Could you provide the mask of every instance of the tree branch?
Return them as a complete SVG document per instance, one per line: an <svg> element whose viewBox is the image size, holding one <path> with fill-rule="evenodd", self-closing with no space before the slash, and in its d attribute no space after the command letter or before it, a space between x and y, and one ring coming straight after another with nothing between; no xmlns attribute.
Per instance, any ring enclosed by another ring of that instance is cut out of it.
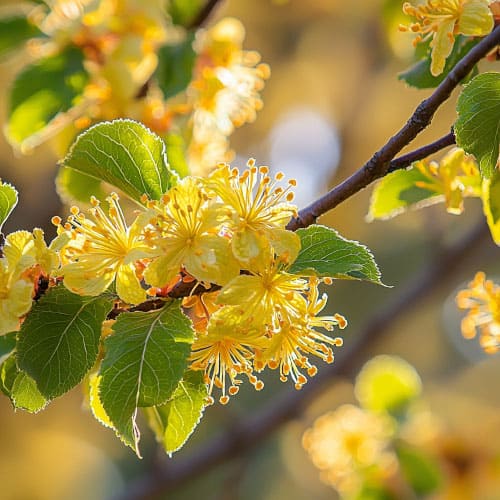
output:
<svg viewBox="0 0 500 500"><path fill-rule="evenodd" d="M185 483L244 452L248 452L284 424L299 416L310 401L336 377L343 375L354 375L365 360L368 353L399 318L413 308L419 299L427 296L431 288L438 285L455 271L466 255L476 247L480 246L484 237L489 233L485 224L481 222L452 246L444 249L423 269L419 272L406 288L395 290L392 301L373 315L359 331L352 341L348 340L332 365L325 367L299 391L289 391L275 397L270 405L211 439L185 459L169 462L168 467L163 472L141 478L126 486L128 491L114 500L150 500L171 491Z"/></svg>
<svg viewBox="0 0 500 500"><path fill-rule="evenodd" d="M375 180L387 174L391 165L391 160L423 130L429 125L436 111L449 97L454 89L470 72L476 63L485 56L500 43L500 26L498 26L479 43L462 59L455 66L430 96L419 104L412 115L404 126L356 172L325 195L300 211L297 218L293 218L286 229L293 230L313 224L316 219L367 186Z"/></svg>

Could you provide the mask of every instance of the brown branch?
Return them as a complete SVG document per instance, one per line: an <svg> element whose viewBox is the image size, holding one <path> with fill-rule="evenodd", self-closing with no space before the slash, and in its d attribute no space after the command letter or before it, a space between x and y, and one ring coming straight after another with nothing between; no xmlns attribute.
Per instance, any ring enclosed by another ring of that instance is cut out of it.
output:
<svg viewBox="0 0 500 500"><path fill-rule="evenodd" d="M211 16L217 4L219 4L220 0L207 0L206 4L199 11L194 19L185 26L186 29L191 30L200 28L204 26Z"/></svg>
<svg viewBox="0 0 500 500"><path fill-rule="evenodd" d="M425 266L405 288L394 290L392 301L373 315L351 340L347 340L333 364L323 369L299 391L290 391L272 398L273 403L211 439L184 459L170 462L162 472L140 478L127 486L127 491L114 500L149 500L170 492L196 477L237 456L252 449L284 424L299 416L314 397L331 383L334 377L354 375L367 357L368 353L399 318L417 304L418 300L428 296L430 290L452 274L470 251L484 244L483 239L489 233L486 226L482 221L452 246L444 249L430 262Z"/></svg>
<svg viewBox="0 0 500 500"><path fill-rule="evenodd" d="M419 104L405 125L357 171L347 179L320 198L299 212L298 217L293 219L288 225L287 229L293 230L313 224L319 216L324 214L377 179L386 175L396 154L407 145L423 130L429 125L436 111L450 96L455 87L468 75L478 61L485 56L500 43L500 26L497 26L494 30L472 49L464 58L459 61L430 96Z"/></svg>

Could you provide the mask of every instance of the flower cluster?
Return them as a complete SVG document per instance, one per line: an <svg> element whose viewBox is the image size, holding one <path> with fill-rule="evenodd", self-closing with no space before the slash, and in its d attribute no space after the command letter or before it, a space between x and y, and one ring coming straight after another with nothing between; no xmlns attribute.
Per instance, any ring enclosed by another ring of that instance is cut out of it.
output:
<svg viewBox="0 0 500 500"><path fill-rule="evenodd" d="M452 51L456 35L460 34L468 36L485 36L493 29L494 23L488 0L426 0L425 2L415 6L408 2L403 3L403 12L417 20L409 26L400 25L400 30L407 31L417 34L414 45L431 38L431 65L430 70L433 76L438 76L443 72L446 60Z"/></svg>
<svg viewBox="0 0 500 500"><path fill-rule="evenodd" d="M469 284L468 288L460 291L456 298L457 304L459 308L468 310L467 315L463 319L461 325L463 336L468 339L475 338L479 330L479 343L486 353L496 353L500 348L500 287L490 280L486 280L486 275L482 272L478 272Z"/></svg>
<svg viewBox="0 0 500 500"><path fill-rule="evenodd" d="M61 239L54 240L49 249L45 242L42 229L35 229L32 233L25 231L17 231L6 236L5 243L1 249L0 266L0 335L19 330L21 318L28 313L37 294L41 280L47 278L49 274L59 266L59 260L56 251L61 243Z"/></svg>
<svg viewBox="0 0 500 500"><path fill-rule="evenodd" d="M223 163L207 178L185 177L158 200L143 198L144 210L140 211L131 225L127 225L115 193L109 197L107 215L95 198L87 216L74 206L65 224L57 217L53 219L60 236L68 241L60 250L61 266L55 273L74 294L99 296L115 282L116 293L125 306L143 302L147 296L165 297L180 280L191 280L203 293L184 298L183 306L192 319L196 335L190 360L192 370L204 370L211 393L215 386L221 390L220 402L224 403L237 392L243 373L258 390L264 386L254 373L266 368L279 369L281 381L291 378L298 390L317 370L308 357L316 357L328 363L333 361L333 347L342 345L342 339L319 332L318 327L328 331L346 326L346 320L339 314L320 316L328 298L317 291L321 281L330 285L331 279L299 276L288 271L300 251L300 237L284 228L290 217L296 214L296 208L292 205L294 180L282 187L283 174L279 173L272 178L267 167L257 167L251 159L243 174ZM215 291L204 291L215 286Z"/></svg>
<svg viewBox="0 0 500 500"><path fill-rule="evenodd" d="M54 55L68 47L75 47L83 53L86 83L82 95L74 100L74 107L64 114L60 113L53 122L22 142L21 150L27 150L52 137L59 154L64 154L77 133L93 123L125 117L145 123L150 129L163 136L176 134L186 150L186 160L191 174L207 175L220 161L230 161L229 137L237 127L254 120L262 104L259 94L269 76L269 66L261 64L258 52L242 50L245 32L240 22L232 18L224 19L208 30L198 30L194 42L187 30L173 23L161 2L129 0L105 0L98 2L87 0L59 0L51 3L51 9L40 5L31 12L30 19L47 37L30 40L29 48L36 58ZM176 90L165 90L165 80L183 79L183 84L176 84ZM172 64L181 65L184 76L172 76ZM169 55L170 48L172 54L185 53L186 60L181 62ZM20 140L13 136L13 142Z"/></svg>
<svg viewBox="0 0 500 500"><path fill-rule="evenodd" d="M245 35L244 26L235 18L225 18L197 39L197 49L199 57L194 78L188 91L193 110L191 121L192 129L192 137L188 150L188 159L193 173L199 175L206 174L217 162L230 160L232 156L228 149L228 138L236 127L255 120L256 112L263 107L259 93L270 73L269 66L260 63L260 55L254 51L242 51L242 45Z"/></svg>

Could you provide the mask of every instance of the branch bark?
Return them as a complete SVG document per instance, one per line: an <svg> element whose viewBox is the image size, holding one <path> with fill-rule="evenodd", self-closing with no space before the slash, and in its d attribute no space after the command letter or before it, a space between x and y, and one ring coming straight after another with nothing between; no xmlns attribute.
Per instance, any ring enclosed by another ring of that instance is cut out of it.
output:
<svg viewBox="0 0 500 500"><path fill-rule="evenodd" d="M500 43L500 26L498 26L478 44L461 60L455 66L430 96L419 104L405 125L357 171L343 182L332 189L328 193L300 211L297 218L293 218L286 229L293 230L311 225L321 216L373 182L387 174L391 166L391 160L423 130L429 125L437 109L448 99L455 88L470 72L476 63L484 57Z"/></svg>
<svg viewBox="0 0 500 500"><path fill-rule="evenodd" d="M196 477L233 458L252 449L284 424L299 416L310 401L336 377L347 375L352 376L366 359L367 354L399 318L413 308L419 300L427 296L430 289L438 285L454 272L469 252L483 244L483 240L489 233L486 225L482 221L453 245L444 249L420 271L406 287L395 291L392 301L372 316L353 338L351 342L347 341L333 364L323 369L299 391L290 391L273 398L273 402L256 413L211 439L185 459L172 462L160 473L140 478L128 485L125 493L114 500L149 500L170 492Z"/></svg>

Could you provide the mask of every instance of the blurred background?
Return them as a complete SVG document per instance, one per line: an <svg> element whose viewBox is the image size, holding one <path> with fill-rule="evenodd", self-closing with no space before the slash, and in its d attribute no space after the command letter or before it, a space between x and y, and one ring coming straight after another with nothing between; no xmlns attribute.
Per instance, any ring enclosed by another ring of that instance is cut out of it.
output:
<svg viewBox="0 0 500 500"><path fill-rule="evenodd" d="M262 93L264 105L255 122L235 131L230 142L237 155L233 164L243 167L249 157L298 179L297 203L301 208L360 167L407 119L419 102L431 92L407 88L396 76L412 63L411 41L397 30L402 1L280 0L231 0L222 2L209 23L228 15L241 19L246 29L245 49L257 50L273 72ZM487 236L470 254L454 275L431 290L400 319L390 324L366 360L380 353L395 354L409 362L422 377L424 401L441 423L463 462L448 474L448 481L465 479L472 488L454 495L444 488L434 498L500 499L500 434L500 395L495 381L500 377L500 358L482 353L476 342L463 340L460 331L461 314L454 305L455 292L471 280L477 270L484 270L490 278L500 278L499 252ZM227 407L212 405L187 445L170 459L157 448L152 435L144 431L142 462L116 439L113 432L100 426L83 405L80 389L54 402L38 416L13 411L8 398L0 398L0 499L9 500L107 499L126 490L129 483L153 468L190 455L206 439L269 403L276 393L292 389L271 372L261 393L246 385ZM346 345L382 305L395 297L435 253L440 243L452 243L472 226L483 221L479 199L467 201L465 213L459 217L448 215L441 204L384 222L365 223L371 188L354 196L319 221L349 238L361 241L373 250L389 289L359 282L339 282L330 288L329 310L344 314L350 324L343 333ZM316 399L303 416L287 424L252 451L168 494L168 498L295 500L336 498L334 489L319 481L319 474L301 446L302 434L319 416L346 403L355 403L353 380L338 378ZM54 233L49 223L51 216L66 213L54 188L57 158L47 146L40 147L30 156L18 156L0 135L0 177L18 188L21 201L3 231L43 227L49 239ZM420 146L446 134L454 121L456 92L410 149ZM20 62L15 60L0 65L0 113L5 124L7 89Z"/></svg>

